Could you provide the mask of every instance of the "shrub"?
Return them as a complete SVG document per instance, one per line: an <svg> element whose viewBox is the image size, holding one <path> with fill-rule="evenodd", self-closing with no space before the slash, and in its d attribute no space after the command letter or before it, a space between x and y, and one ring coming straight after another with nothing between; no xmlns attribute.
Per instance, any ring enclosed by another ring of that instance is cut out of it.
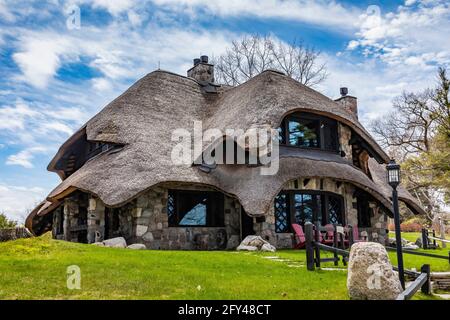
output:
<svg viewBox="0 0 450 320"><path fill-rule="evenodd" d="M400 225L401 232L421 232L422 226L422 225L416 222L405 222ZM390 231L394 231L395 229L395 228L394 224L389 224L388 228Z"/></svg>

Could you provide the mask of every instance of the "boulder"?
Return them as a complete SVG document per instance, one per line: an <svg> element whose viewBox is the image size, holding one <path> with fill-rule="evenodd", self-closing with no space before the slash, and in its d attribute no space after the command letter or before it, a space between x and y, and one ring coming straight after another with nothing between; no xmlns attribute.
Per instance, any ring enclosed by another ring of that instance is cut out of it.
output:
<svg viewBox="0 0 450 320"><path fill-rule="evenodd" d="M424 247L423 246L423 244L422 237L418 237L415 242L415 245L419 247L420 248Z"/></svg>
<svg viewBox="0 0 450 320"><path fill-rule="evenodd" d="M102 247L106 246L102 243L104 242L95 242L91 244L93 245Z"/></svg>
<svg viewBox="0 0 450 320"><path fill-rule="evenodd" d="M258 248L259 249L265 244L266 244L270 243L268 242L261 237L260 236L252 235L248 235L241 243L241 245L246 246L253 246Z"/></svg>
<svg viewBox="0 0 450 320"><path fill-rule="evenodd" d="M103 241L104 246L109 247L122 248L126 248L127 246L126 240L122 237L118 237L109 239Z"/></svg>
<svg viewBox="0 0 450 320"><path fill-rule="evenodd" d="M238 247L240 243L239 242L239 236L237 235L231 235L227 243L227 249L234 249Z"/></svg>
<svg viewBox="0 0 450 320"><path fill-rule="evenodd" d="M136 244L132 244L126 247L129 249L140 250L144 250L148 248L143 244L139 243L134 243Z"/></svg>
<svg viewBox="0 0 450 320"><path fill-rule="evenodd" d="M397 275L393 270L386 250L381 244L372 242L355 243L351 248L348 269L347 286L350 298L356 300L395 300L402 291L401 285Z"/></svg>
<svg viewBox="0 0 450 320"><path fill-rule="evenodd" d="M263 244L260 250L262 251L271 252L275 252L276 250L276 248L272 245L268 243L264 244Z"/></svg>
<svg viewBox="0 0 450 320"><path fill-rule="evenodd" d="M241 251L257 251L258 249L258 248L254 246L250 246L242 245L243 244L239 245L236 249L236 250Z"/></svg>
<svg viewBox="0 0 450 320"><path fill-rule="evenodd" d="M415 244L411 242L410 242L403 246L404 249L408 249L415 250L420 249L418 248L420 247Z"/></svg>

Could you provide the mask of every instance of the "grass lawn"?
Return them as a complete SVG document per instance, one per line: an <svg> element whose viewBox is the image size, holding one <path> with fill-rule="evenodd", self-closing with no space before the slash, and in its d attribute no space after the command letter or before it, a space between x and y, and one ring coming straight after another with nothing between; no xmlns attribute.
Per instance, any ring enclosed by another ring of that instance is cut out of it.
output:
<svg viewBox="0 0 450 320"><path fill-rule="evenodd" d="M347 272L341 264L341 270L307 272L305 265L305 251L282 250L275 253L253 253L226 251L204 252L176 251L139 251L98 247L61 241L52 240L47 236L36 238L0 243L0 299L318 299L348 299L346 285ZM450 266L447 261L414 256L405 256L406 268L419 267L426 262L431 263L433 271L450 271ZM70 265L78 265L81 269L81 290L70 290L66 288L66 268ZM271 256L277 256L284 261L267 259ZM332 263L326 263L322 267L334 267ZM390 253L393 263L395 263L394 254ZM419 294L416 298L427 298Z"/></svg>

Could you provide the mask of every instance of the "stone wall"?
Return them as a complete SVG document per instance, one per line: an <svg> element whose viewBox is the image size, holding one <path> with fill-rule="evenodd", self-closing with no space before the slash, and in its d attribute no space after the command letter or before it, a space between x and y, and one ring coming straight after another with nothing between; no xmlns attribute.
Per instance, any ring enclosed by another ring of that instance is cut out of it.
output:
<svg viewBox="0 0 450 320"><path fill-rule="evenodd" d="M343 196L344 202L345 222L347 225L358 226L357 205L357 200L354 196L355 187L348 183L339 182L332 179L310 178L312 179L298 179L289 181L282 190L312 190L330 192ZM275 233L275 223L274 208L272 207L262 223L256 223L255 231L278 248L292 248L294 237L292 233ZM387 240L386 237L387 219L385 215L375 202L370 204L373 214L371 218L371 228L362 228L358 231L367 233L369 240L379 242L384 244Z"/></svg>
<svg viewBox="0 0 450 320"><path fill-rule="evenodd" d="M171 184L152 188L128 203L118 208L105 208L104 203L94 196L82 195L73 196L65 199L64 206L55 211L53 221L53 237L75 242L80 241L80 232L86 232L87 243L91 243L118 236L124 237L128 243L144 243L148 249L198 250L214 250L233 249L237 247L241 240L241 207L238 200L224 194L224 227L169 227L167 211L168 189L207 191L218 191L204 186ZM314 190L330 192L341 195L344 199L345 223L355 226L358 224L356 198L354 197L355 187L348 183L339 182L331 179L310 178L312 179L298 179L290 181L284 186L283 190ZM273 205L265 216L253 218L253 228L256 234L260 236L278 248L292 248L294 241L293 233L276 233ZM387 222L386 216L374 201L371 205L371 228L359 228L360 232L367 234L369 240L383 243L387 242L386 231ZM85 230L76 228L79 222L79 215L83 205L87 211L87 226ZM57 227L62 216L58 211L64 214L64 234L57 233ZM117 230L112 229L111 215L116 215L119 225ZM105 225L108 218L110 223Z"/></svg>
<svg viewBox="0 0 450 320"><path fill-rule="evenodd" d="M89 201L87 226L87 237L88 243L98 242L104 240L105 230L105 207L102 201L97 198L93 196L90 196Z"/></svg>
<svg viewBox="0 0 450 320"><path fill-rule="evenodd" d="M348 160L352 161L352 147L349 143L349 142L351 138L351 129L347 126L341 123L338 124L339 140L340 150L344 152L345 156L344 157Z"/></svg>
<svg viewBox="0 0 450 320"><path fill-rule="evenodd" d="M133 242L138 243L144 243L149 249L166 249L189 250L197 249L206 250L233 249L239 245L240 235L240 204L232 198L227 196L224 199L224 227L169 227L168 222L167 208L168 188L175 189L178 185L173 185L169 187L159 187L153 188L137 198L137 206L134 211L133 216L134 233ZM191 190L216 191L205 187L184 186L182 190Z"/></svg>

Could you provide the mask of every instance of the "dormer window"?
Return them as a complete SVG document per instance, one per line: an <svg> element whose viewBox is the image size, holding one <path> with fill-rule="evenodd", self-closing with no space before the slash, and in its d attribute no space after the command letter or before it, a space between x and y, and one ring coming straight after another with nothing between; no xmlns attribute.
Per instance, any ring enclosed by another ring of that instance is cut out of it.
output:
<svg viewBox="0 0 450 320"><path fill-rule="evenodd" d="M293 146L303 148L320 149L332 151L338 151L338 138L337 121L323 116L305 113L296 113L286 117L278 130L279 134L279 140L281 145Z"/></svg>

